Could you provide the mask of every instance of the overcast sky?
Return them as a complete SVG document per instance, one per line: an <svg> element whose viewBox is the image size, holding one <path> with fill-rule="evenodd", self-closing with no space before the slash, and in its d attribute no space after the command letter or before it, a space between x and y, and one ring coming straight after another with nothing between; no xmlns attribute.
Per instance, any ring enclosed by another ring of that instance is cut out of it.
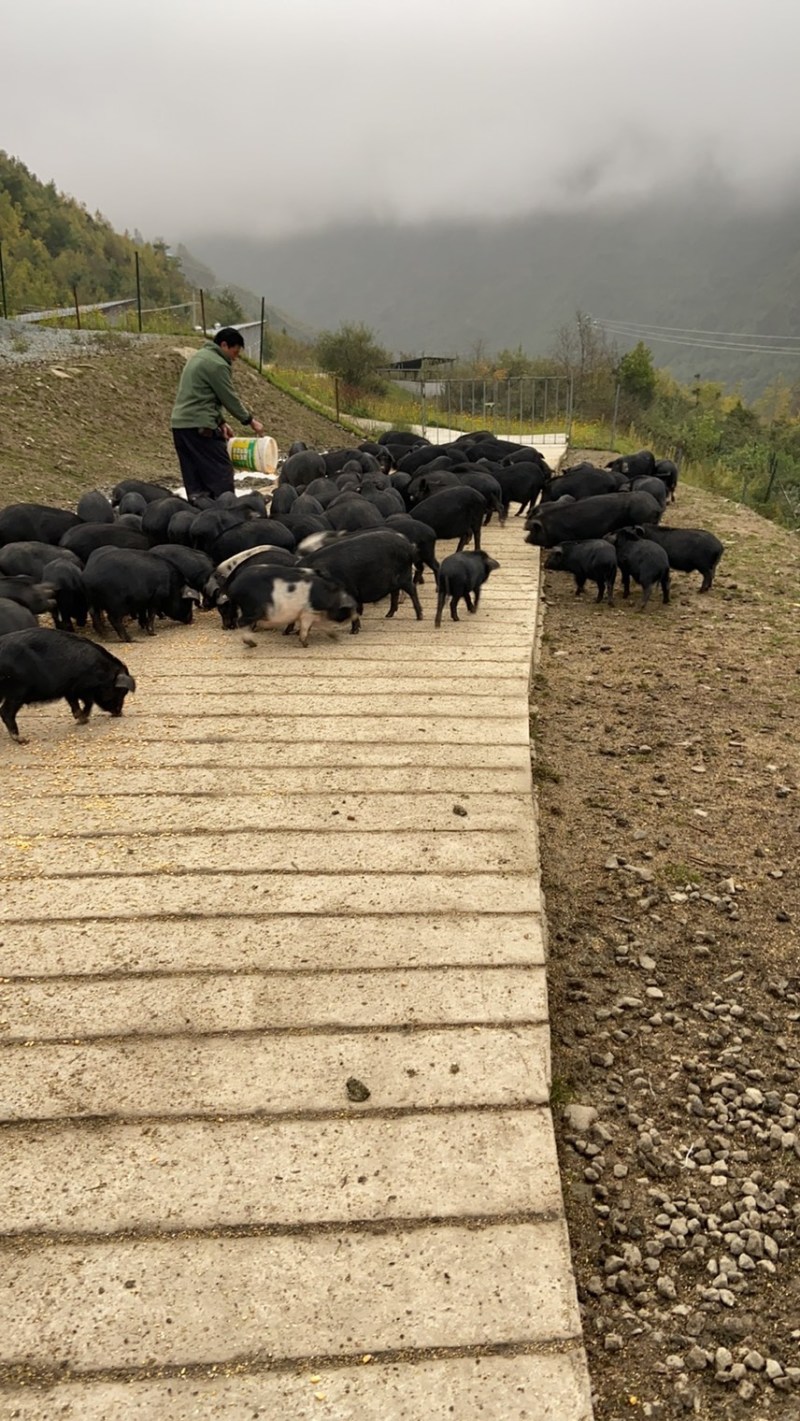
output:
<svg viewBox="0 0 800 1421"><path fill-rule="evenodd" d="M602 198L618 201L671 183L697 169L719 173L752 197L795 189L800 171L800 4L793 0L435 0L135 0L19 0L5 7L1 28L0 144L39 176L105 214L116 225L173 241L205 231L275 234L364 216L414 221L440 216L492 217Z"/></svg>

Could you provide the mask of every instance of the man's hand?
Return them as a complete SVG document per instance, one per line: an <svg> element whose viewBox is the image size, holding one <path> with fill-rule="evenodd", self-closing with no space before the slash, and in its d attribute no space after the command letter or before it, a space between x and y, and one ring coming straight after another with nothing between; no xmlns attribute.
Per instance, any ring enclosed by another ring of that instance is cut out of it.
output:
<svg viewBox="0 0 800 1421"><path fill-rule="evenodd" d="M224 422L221 426L221 431L225 439L228 440L234 437L234 429L228 424Z"/></svg>
<svg viewBox="0 0 800 1421"><path fill-rule="evenodd" d="M251 426L254 432L258 436L262 436L265 432L265 427L261 421L254 417L251 420Z"/></svg>

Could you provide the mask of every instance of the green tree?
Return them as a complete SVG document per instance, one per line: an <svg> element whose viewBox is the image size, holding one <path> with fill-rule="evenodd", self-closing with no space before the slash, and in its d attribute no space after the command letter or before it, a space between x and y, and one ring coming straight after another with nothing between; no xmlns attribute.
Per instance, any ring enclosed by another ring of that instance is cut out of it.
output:
<svg viewBox="0 0 800 1421"><path fill-rule="evenodd" d="M377 374L378 369L389 362L389 354L375 342L373 331L364 325L344 323L335 331L323 331L317 340L316 351L320 367L326 372L340 377L345 384L356 390L378 390L382 383Z"/></svg>
<svg viewBox="0 0 800 1421"><path fill-rule="evenodd" d="M536 374L536 364L519 345L516 350L505 349L498 352L494 360L496 377L500 379L516 379Z"/></svg>
<svg viewBox="0 0 800 1421"><path fill-rule="evenodd" d="M622 390L629 398L646 407L652 403L656 390L657 378L650 349L640 340L635 347L621 358L618 365L618 378Z"/></svg>
<svg viewBox="0 0 800 1421"><path fill-rule="evenodd" d="M227 286L214 293L214 318L219 321L221 325L235 325L245 321L245 314L241 304L231 287Z"/></svg>
<svg viewBox="0 0 800 1421"><path fill-rule="evenodd" d="M166 306L189 301L192 291L162 238L150 244L116 232L100 214L89 214L83 205L58 192L53 182L43 184L19 161L0 150L0 231L10 312L72 304L72 287L76 285L83 305L135 295L135 254L139 254L144 306Z"/></svg>

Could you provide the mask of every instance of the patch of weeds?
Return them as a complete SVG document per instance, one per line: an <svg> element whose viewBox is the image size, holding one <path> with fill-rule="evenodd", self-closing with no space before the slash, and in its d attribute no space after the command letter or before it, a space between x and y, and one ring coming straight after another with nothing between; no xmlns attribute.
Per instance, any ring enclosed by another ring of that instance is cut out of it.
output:
<svg viewBox="0 0 800 1421"><path fill-rule="evenodd" d="M560 784L562 779L561 774L541 759L536 759L532 765L532 776L535 784L542 785L547 783Z"/></svg>
<svg viewBox="0 0 800 1421"><path fill-rule="evenodd" d="M701 884L702 876L697 870L682 862L665 864L661 870L661 875L669 881L675 884L691 883L697 885Z"/></svg>
<svg viewBox="0 0 800 1421"><path fill-rule="evenodd" d="M551 1083L550 1092L550 1105L552 1110L561 1110L574 1099L574 1086L562 1076L554 1076Z"/></svg>
<svg viewBox="0 0 800 1421"><path fill-rule="evenodd" d="M23 335L17 334L12 337L11 342L12 349L17 353L23 354L30 350L31 344L30 339Z"/></svg>

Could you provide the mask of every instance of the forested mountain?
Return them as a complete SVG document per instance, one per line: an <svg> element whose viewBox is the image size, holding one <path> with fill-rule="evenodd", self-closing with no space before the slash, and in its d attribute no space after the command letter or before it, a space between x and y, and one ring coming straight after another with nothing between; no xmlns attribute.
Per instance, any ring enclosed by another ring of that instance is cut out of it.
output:
<svg viewBox="0 0 800 1421"><path fill-rule="evenodd" d="M174 254L164 239L147 242L138 234L119 234L100 213L91 214L80 202L59 192L53 182L42 183L21 161L0 151L0 238L8 313L13 316L32 310L72 306L76 287L81 305L136 296L135 256L138 252L143 307L162 308L191 302L194 288L202 287L206 293L206 315L209 323L255 319L260 315L260 298L241 285L222 286L213 271L181 246ZM268 308L269 324L302 340L314 335L280 309ZM180 325L181 312L174 317Z"/></svg>
<svg viewBox="0 0 800 1421"><path fill-rule="evenodd" d="M147 306L164 306L189 300L192 291L165 242L146 243L118 233L101 214L92 214L77 201L58 192L53 182L42 183L21 162L0 150L0 234L9 314L18 314L27 310L71 305L75 286L82 304L135 296L134 252L139 252L142 288Z"/></svg>
<svg viewBox="0 0 800 1421"><path fill-rule="evenodd" d="M662 196L629 210L550 214L480 224L451 221L415 226L363 224L271 240L191 235L191 246L228 278L262 289L316 328L334 327L344 320L364 321L383 344L397 351L465 354L479 338L491 349L523 347L532 356L550 350L555 332L579 307L597 317L674 327L800 337L800 199L772 209L744 207L724 190L696 189ZM751 394L782 373L791 384L800 376L800 358L657 341L646 335L657 363L684 379L740 381Z"/></svg>

